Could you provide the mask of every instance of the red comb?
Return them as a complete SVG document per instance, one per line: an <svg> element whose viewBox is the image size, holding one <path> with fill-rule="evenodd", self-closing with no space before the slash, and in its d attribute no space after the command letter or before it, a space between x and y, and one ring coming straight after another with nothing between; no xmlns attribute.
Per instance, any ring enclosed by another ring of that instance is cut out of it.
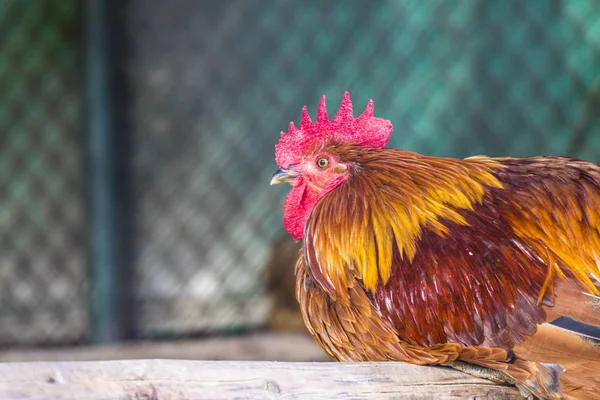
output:
<svg viewBox="0 0 600 400"><path fill-rule="evenodd" d="M371 99L362 114L355 119L353 115L352 104L349 93L345 91L339 110L333 119L329 120L326 108L325 95L321 98L317 111L316 122L313 123L308 113L306 105L303 107L301 120L299 129L290 121L287 133L281 132L280 142L275 146L275 155L277 164L282 168L287 168L291 165L300 163L304 154L309 147L319 140L324 142L332 140L341 143L354 143L358 145L376 148L385 148L393 129L390 121L380 118L374 117L374 105Z"/></svg>

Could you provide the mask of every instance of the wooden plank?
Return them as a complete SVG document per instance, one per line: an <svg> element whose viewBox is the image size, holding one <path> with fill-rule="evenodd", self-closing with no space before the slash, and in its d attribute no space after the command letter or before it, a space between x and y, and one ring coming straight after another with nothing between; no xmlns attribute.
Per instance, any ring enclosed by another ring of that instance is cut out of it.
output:
<svg viewBox="0 0 600 400"><path fill-rule="evenodd" d="M45 361L90 361L136 359L155 359L222 360L272 361L332 361L307 333L266 333L262 332L237 336L221 336L209 338L180 340L174 341L140 341L98 346L81 346L35 349L6 349L0 351L0 362Z"/></svg>
<svg viewBox="0 0 600 400"><path fill-rule="evenodd" d="M496 384L443 367L421 367L397 362L377 363L291 363L269 362L164 360L124 360L120 361L81 362L41 362L0 364L0 398L5 399L239 399L273 399L277 398L330 399L521 399L516 388Z"/></svg>

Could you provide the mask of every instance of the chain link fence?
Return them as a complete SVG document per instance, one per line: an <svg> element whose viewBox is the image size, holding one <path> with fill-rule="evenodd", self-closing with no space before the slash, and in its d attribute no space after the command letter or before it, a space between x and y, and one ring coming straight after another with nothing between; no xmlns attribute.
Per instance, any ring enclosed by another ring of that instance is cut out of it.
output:
<svg viewBox="0 0 600 400"><path fill-rule="evenodd" d="M231 0L224 2L181 0L130 0L117 7L127 49L114 66L125 75L129 95L128 128L131 138L133 262L139 331L144 337L239 330L263 325L270 307L261 276L281 227L282 204L287 189L268 187L269 178L275 168L272 147L291 119L297 121L304 103L313 114L321 94L327 94L330 110L336 109L344 90L349 90L357 109L373 97L377 115L391 120L396 128L390 145L437 156L569 154L600 162L600 122L594 109L600 85L600 11L593 1L499 0L482 2L434 1L291 1ZM57 19L53 26L43 6L14 1L0 9L2 50L17 40L13 53L2 51L1 91L0 192L0 273L2 277L0 331L4 342L23 340L17 333L28 321L62 321L49 331L41 322L37 338L47 335L63 340L85 337L86 282L81 168L82 144L77 133L82 116L79 103L81 44L56 26L78 23L78 2L53 0L51 9ZM34 81L57 82L45 97L29 88ZM58 34L39 43L31 33L52 25ZM35 295L22 300L16 285L28 285ZM49 302L54 293L66 293Z"/></svg>
<svg viewBox="0 0 600 400"><path fill-rule="evenodd" d="M338 104L343 90L349 89L358 108L374 97L377 115L390 118L396 127L392 145L436 155L466 156L478 153L519 156L565 153L591 90L600 75L600 15L591 2L535 1L452 2L381 1L294 2L230 1L217 4L180 0L167 3L156 1L133 1L127 10L127 26L133 49L127 62L133 87L137 221L139 298L143 306L142 323L146 331L210 329L261 324L265 310L259 276L281 222L281 202L286 189L270 189L266 183L274 169L273 144L290 119L298 120L301 106L307 102L313 113L320 94L327 93L331 110ZM583 127L586 144L574 150L599 161L600 133L596 127Z"/></svg>
<svg viewBox="0 0 600 400"><path fill-rule="evenodd" d="M85 256L84 185L81 127L82 117L81 99L82 81L81 13L79 3L71 0L31 1L5 0L0 3L0 346L23 344L71 343L85 340L87 333L87 292Z"/></svg>

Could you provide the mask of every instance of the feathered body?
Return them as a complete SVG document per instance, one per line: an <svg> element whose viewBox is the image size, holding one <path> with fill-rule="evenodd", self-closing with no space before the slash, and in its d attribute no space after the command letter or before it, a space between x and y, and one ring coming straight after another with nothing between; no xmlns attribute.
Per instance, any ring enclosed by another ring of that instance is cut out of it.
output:
<svg viewBox="0 0 600 400"><path fill-rule="evenodd" d="M361 116L354 120L347 92L337 116L330 122L322 99L315 124L304 109L300 128L290 125L289 133L283 133L275 152L281 169L273 180L289 182L294 186L286 201L284 225L296 239L302 239L303 249L297 264L297 296L308 330L331 357L345 361L397 360L419 364L446 364L458 360L496 370L541 398L600 398L600 348L584 338L545 323L564 315L588 324L600 325L600 304L597 297L600 284L600 166L563 157L540 157L523 159L476 157L460 159L428 157L402 150L384 148L391 133L390 122L374 117L372 102Z"/></svg>

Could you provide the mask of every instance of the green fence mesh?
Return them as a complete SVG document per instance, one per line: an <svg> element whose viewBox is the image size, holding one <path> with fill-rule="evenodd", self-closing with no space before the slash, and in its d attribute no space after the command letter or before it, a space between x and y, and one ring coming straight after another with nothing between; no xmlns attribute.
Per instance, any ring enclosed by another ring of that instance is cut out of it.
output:
<svg viewBox="0 0 600 400"><path fill-rule="evenodd" d="M600 161L600 133L597 125L582 124L580 115L600 74L600 10L590 1L378 1L253 1L201 2L178 0L168 2L137 0L124 9L125 24L131 43L130 55L122 62L132 84L136 221L136 261L142 330L147 333L221 329L259 324L265 311L259 275L281 223L282 199L287 189L267 187L273 168L273 144L291 119L298 121L301 106L306 103L313 114L320 95L326 93L331 110L338 106L343 90L350 90L357 109L374 97L377 115L391 119L396 129L391 145L435 155L466 156L480 153L517 156L566 153L576 124L581 124L582 138L574 153Z"/></svg>
<svg viewBox="0 0 600 400"><path fill-rule="evenodd" d="M4 1L0 2L0 345L63 342L76 342L85 338L87 327L87 314L85 266L81 118L82 58L81 17L78 2L70 0L34 1Z"/></svg>
<svg viewBox="0 0 600 400"><path fill-rule="evenodd" d="M198 331L220 331L262 325L267 308L260 274L281 227L282 203L286 188L269 188L269 178L274 169L273 146L291 119L297 121L303 104L313 113L321 93L327 94L330 110L338 106L343 90L350 90L356 109L364 106L369 98L375 99L376 115L391 119L396 129L390 145L437 156L569 154L600 162L600 120L600 9L594 0L530 0L451 1L383 0L292 1L230 0L226 2L185 0L130 0L117 5L117 17L126 36L117 39L126 49L113 67L125 75L128 97L127 110L117 110L128 118L127 133L132 135L132 190L133 256L140 331L143 335L182 334ZM84 222L82 112L83 49L81 4L77 0L4 1L0 5L0 344L77 341L87 338L86 226Z"/></svg>

